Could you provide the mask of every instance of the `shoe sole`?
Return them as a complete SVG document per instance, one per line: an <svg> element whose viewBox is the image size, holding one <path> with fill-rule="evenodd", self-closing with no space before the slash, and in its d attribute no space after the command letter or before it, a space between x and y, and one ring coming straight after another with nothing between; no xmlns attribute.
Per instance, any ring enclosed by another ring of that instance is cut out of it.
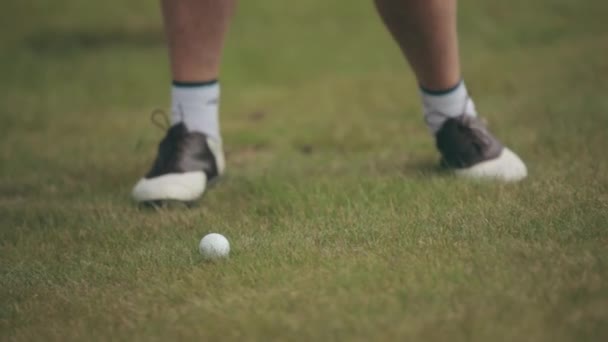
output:
<svg viewBox="0 0 608 342"><path fill-rule="evenodd" d="M189 202L196 201L204 193L207 186L207 177L205 173L200 171L175 174L168 174L148 179L144 178L140 179L133 189L132 194L134 200L141 203L146 202L168 201Z"/></svg>

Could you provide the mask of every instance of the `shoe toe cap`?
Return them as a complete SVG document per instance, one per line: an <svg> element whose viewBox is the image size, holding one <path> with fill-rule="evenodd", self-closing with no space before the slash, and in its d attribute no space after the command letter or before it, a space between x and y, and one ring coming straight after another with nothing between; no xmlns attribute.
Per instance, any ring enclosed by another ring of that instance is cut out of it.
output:
<svg viewBox="0 0 608 342"><path fill-rule="evenodd" d="M455 173L459 176L476 179L494 179L509 182L516 182L524 179L527 175L527 168L523 161L511 150L505 147L497 158L479 163L468 168L455 170Z"/></svg>
<svg viewBox="0 0 608 342"><path fill-rule="evenodd" d="M204 193L207 183L207 178L204 172L200 171L195 172L173 173L151 178L143 178L139 180L133 189L132 194L133 198L138 202L156 201L163 200L174 200L188 202L196 200Z"/></svg>

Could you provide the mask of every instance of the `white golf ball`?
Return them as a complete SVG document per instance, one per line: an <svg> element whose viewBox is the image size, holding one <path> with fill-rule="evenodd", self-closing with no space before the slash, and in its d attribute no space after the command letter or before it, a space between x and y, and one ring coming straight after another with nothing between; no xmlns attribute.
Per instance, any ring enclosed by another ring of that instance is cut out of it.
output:
<svg viewBox="0 0 608 342"><path fill-rule="evenodd" d="M224 258L228 257L230 250L230 246L228 241L222 234L212 233L207 235L202 238L199 244L199 250L205 259L215 259Z"/></svg>

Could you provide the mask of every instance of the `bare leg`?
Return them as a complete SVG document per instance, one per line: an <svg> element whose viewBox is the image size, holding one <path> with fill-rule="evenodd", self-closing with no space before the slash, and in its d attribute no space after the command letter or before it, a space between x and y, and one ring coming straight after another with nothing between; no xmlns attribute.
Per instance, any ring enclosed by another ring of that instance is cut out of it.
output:
<svg viewBox="0 0 608 342"><path fill-rule="evenodd" d="M421 86L426 89L435 90L448 89L455 86L461 79L456 22L457 6L457 0L374 0L377 8L384 22L407 58Z"/></svg>
<svg viewBox="0 0 608 342"><path fill-rule="evenodd" d="M219 74L221 54L230 19L234 11L236 0L161 0L166 33L168 41L172 75L174 81L183 82L198 82L217 79Z"/></svg>
<svg viewBox="0 0 608 342"><path fill-rule="evenodd" d="M218 82L222 52L230 21L236 5L236 0L161 0L170 57L173 82L172 93L172 124L183 122L189 130L201 132L217 141L221 141L219 123L219 108L220 86Z"/></svg>
<svg viewBox="0 0 608 342"><path fill-rule="evenodd" d="M436 139L436 145L442 156L442 164L453 169L458 174L465 177L498 179L506 181L517 181L527 176L527 168L518 156L502 145L476 117L475 107L461 79L457 30L457 0L375 0L378 11L412 67L421 88L421 95L426 123Z"/></svg>
<svg viewBox="0 0 608 342"><path fill-rule="evenodd" d="M222 50L230 19L234 11L236 0L161 0L173 79L171 90L172 105L171 126L159 146L157 157L148 173L136 183L132 193L134 199L141 203L158 203L166 201L192 202L200 198L206 190L208 184L219 177L224 171L224 162L219 123L219 108L220 86L218 80Z"/></svg>

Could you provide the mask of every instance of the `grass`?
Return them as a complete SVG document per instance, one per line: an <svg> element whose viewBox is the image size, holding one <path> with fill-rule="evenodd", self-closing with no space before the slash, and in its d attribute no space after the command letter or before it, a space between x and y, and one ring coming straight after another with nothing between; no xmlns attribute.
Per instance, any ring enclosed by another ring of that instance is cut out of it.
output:
<svg viewBox="0 0 608 342"><path fill-rule="evenodd" d="M129 198L130 188L149 164L162 133L149 123L149 111L167 105L169 77L158 8L146 1L88 3L74 0L4 2L0 20L6 27L0 35L0 340L264 340L599 341L608 339L608 161L606 155L608 120L608 37L603 20L608 5L600 1L461 1L462 50L466 79L480 109L498 135L527 161L531 175L524 182L512 185L467 182L433 171L437 156L421 119L414 80L377 18L370 1L242 2L230 35L223 71L222 126L228 154L229 176L196 208L153 211L138 209ZM196 250L199 239L210 231L228 236L234 249L229 261L204 263Z"/></svg>

